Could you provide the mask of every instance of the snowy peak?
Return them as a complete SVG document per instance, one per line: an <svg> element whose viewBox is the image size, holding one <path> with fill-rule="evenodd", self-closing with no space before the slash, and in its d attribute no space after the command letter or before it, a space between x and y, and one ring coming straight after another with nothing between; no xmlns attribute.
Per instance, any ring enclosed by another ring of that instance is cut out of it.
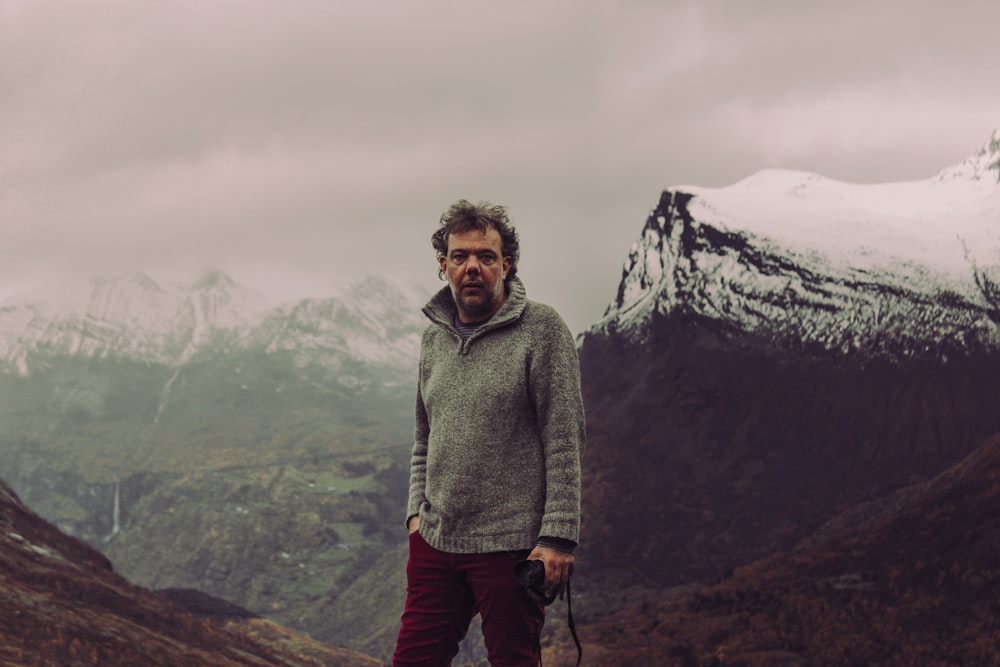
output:
<svg viewBox="0 0 1000 667"><path fill-rule="evenodd" d="M96 276L83 280L69 280L36 288L13 298L4 303L5 307L25 307L34 309L42 316L82 316L102 320L114 321L142 315L139 311L152 307L159 307L168 294L152 279L141 272L122 276Z"/></svg>
<svg viewBox="0 0 1000 667"><path fill-rule="evenodd" d="M327 367L331 357L358 359L391 364L405 364L416 359L419 352L420 333L424 325L417 303L393 284L381 278L370 278L360 283L349 285L336 296L324 299L310 298L276 308L251 326L246 327L245 337L249 346L264 348L268 353L288 351L327 358Z"/></svg>
<svg viewBox="0 0 1000 667"><path fill-rule="evenodd" d="M179 293L189 305L193 323L191 342L186 354L192 354L196 349L209 341L214 332L236 328L265 311L265 303L263 297L237 284L228 276L220 272L214 271L205 274L197 281L189 285L178 286Z"/></svg>
<svg viewBox="0 0 1000 667"><path fill-rule="evenodd" d="M842 183L818 175L769 169L725 188L680 187L665 191L626 260L617 296L596 328L623 330L639 336L653 318L672 315L691 316L793 348L818 349L868 357L945 356L985 348L1000 352L1000 185L969 177L871 185ZM983 151L951 173L983 174L998 157L997 132Z"/></svg>
<svg viewBox="0 0 1000 667"><path fill-rule="evenodd" d="M935 179L939 182L949 182L955 180L996 185L1000 183L1000 129L994 131L990 138L979 151L968 158L958 165L943 170Z"/></svg>
<svg viewBox="0 0 1000 667"><path fill-rule="evenodd" d="M0 307L0 359L15 365L22 374L26 372L30 355L80 355L89 357L118 356L166 361L176 358L185 348L192 331L192 305L190 300L168 292L143 273L123 276L100 276L85 280L75 280L36 289L9 300Z"/></svg>
<svg viewBox="0 0 1000 667"><path fill-rule="evenodd" d="M232 290L237 286L229 276L219 271L211 270L202 274L202 276L192 283L184 288L191 291L216 290Z"/></svg>
<svg viewBox="0 0 1000 667"><path fill-rule="evenodd" d="M142 272L122 275L102 275L47 284L14 297L1 304L4 309L28 308L45 317L69 319L75 317L84 317L116 324L126 324L140 321L155 322L166 317L174 320L176 308L186 308L190 302L197 301L222 314L235 309L243 312L264 307L260 297L236 284L227 276L217 273L189 285L166 283L160 283Z"/></svg>

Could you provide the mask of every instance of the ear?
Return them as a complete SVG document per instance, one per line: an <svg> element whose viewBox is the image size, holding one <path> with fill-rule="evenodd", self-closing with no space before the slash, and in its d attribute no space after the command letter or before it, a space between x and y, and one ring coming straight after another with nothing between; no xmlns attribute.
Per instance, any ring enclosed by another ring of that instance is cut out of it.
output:
<svg viewBox="0 0 1000 667"><path fill-rule="evenodd" d="M441 255L438 257L439 261L439 270L442 272L446 272L447 261L447 257L445 255Z"/></svg>
<svg viewBox="0 0 1000 667"><path fill-rule="evenodd" d="M507 274L510 272L512 264L512 258L509 256L504 256L502 263L502 279L506 278Z"/></svg>

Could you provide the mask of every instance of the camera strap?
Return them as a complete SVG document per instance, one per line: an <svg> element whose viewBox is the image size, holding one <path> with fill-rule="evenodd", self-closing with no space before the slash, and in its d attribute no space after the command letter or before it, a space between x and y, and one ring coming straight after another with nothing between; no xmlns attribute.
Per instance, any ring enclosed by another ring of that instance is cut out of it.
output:
<svg viewBox="0 0 1000 667"><path fill-rule="evenodd" d="M576 667L580 667L583 650L579 639L577 633L575 621L572 610L571 582L567 580L565 592L566 594L568 617L567 622L578 653ZM538 656L539 662L539 667L543 667L542 660L541 644L540 643L542 623L539 617L535 639L535 650Z"/></svg>
<svg viewBox="0 0 1000 667"><path fill-rule="evenodd" d="M567 580L566 587L566 591L568 615L568 626L576 646L578 652L577 667L580 667L582 659L582 647L577 634L574 617L572 612L571 595L571 587L570 580Z"/></svg>

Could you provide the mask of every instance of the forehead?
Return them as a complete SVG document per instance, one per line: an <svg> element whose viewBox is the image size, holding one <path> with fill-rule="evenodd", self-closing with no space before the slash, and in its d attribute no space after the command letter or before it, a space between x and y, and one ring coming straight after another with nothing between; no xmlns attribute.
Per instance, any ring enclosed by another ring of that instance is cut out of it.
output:
<svg viewBox="0 0 1000 667"><path fill-rule="evenodd" d="M502 242L500 234L496 229L491 227L487 229L485 233L477 229L473 229L462 232L452 233L448 235L448 252L458 249L467 250L493 250L499 255L501 251Z"/></svg>

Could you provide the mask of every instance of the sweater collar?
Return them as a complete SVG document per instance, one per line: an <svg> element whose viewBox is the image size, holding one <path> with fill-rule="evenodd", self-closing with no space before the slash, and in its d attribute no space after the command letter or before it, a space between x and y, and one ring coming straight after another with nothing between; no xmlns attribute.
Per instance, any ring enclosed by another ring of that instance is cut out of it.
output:
<svg viewBox="0 0 1000 667"><path fill-rule="evenodd" d="M514 276L507 284L507 298L502 307L488 320L483 323L480 327L470 338L478 337L484 332L505 326L520 318L525 308L527 301L525 288L519 277ZM445 286L435 294L421 311L434 323L456 333L453 322L457 312L457 308L449 286Z"/></svg>

